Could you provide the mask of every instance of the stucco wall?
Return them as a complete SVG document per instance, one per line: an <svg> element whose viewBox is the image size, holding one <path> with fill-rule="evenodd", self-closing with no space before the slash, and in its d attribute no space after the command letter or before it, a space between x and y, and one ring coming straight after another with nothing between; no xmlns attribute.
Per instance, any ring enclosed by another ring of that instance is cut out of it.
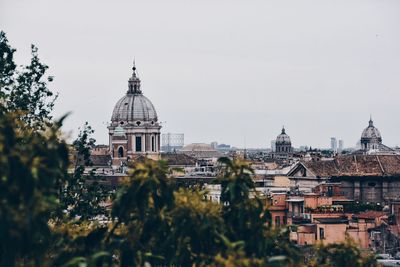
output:
<svg viewBox="0 0 400 267"><path fill-rule="evenodd" d="M322 244L328 244L341 242L345 240L346 234L346 224L318 224L317 227L317 234L318 240L320 240L324 243ZM321 240L320 234L320 228L324 228L324 239L323 239Z"/></svg>

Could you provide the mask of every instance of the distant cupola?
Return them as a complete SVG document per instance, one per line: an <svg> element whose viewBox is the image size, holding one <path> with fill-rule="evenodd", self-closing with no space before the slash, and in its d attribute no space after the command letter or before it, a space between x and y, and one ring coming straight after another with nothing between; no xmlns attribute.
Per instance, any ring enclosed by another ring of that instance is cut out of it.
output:
<svg viewBox="0 0 400 267"><path fill-rule="evenodd" d="M291 141L289 136L286 134L284 126L283 127L281 131L281 134L277 136L276 141L277 144L287 144L291 145Z"/></svg>
<svg viewBox="0 0 400 267"><path fill-rule="evenodd" d="M293 151L293 150L290 137L287 135L285 129L283 125L281 132L281 134L277 136L275 143L276 145L276 152L279 153L292 153Z"/></svg>
<svg viewBox="0 0 400 267"><path fill-rule="evenodd" d="M379 130L375 127L373 121L371 116L368 125L368 127L364 129L362 133L360 143L361 141L362 149L364 150L379 149L382 143L382 138Z"/></svg>

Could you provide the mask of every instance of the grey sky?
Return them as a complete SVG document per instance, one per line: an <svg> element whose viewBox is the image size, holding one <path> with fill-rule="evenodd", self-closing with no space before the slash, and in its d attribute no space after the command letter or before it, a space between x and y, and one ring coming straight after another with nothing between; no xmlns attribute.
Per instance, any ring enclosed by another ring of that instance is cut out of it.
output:
<svg viewBox="0 0 400 267"><path fill-rule="evenodd" d="M74 131L87 120L96 130L95 136L99 143L107 143L106 122L110 120L114 105L126 92L133 59L135 56L144 94L155 104L160 121L166 121L162 132L184 132L186 143L218 141L242 147L246 138L246 147L268 147L284 125L295 146L306 145L328 147L331 135L345 140L345 146L353 146L367 125L370 113L382 135L384 145L400 145L400 1L371 0L259 1L63 1L48 0L38 1L0 0L0 28L5 30L12 45L18 49L16 56L19 64L28 62L30 43L39 46L39 55L50 67L49 73L55 76L54 88L60 93L55 112L57 116L72 111L64 127L65 131Z"/></svg>

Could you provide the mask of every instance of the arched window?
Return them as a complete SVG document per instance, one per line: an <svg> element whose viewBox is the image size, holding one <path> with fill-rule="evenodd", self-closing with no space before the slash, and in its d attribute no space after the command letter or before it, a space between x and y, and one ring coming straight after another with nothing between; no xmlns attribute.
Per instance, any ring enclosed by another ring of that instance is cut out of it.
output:
<svg viewBox="0 0 400 267"><path fill-rule="evenodd" d="M124 151L123 147L119 147L118 150L118 157L122 158L123 156L124 158Z"/></svg>

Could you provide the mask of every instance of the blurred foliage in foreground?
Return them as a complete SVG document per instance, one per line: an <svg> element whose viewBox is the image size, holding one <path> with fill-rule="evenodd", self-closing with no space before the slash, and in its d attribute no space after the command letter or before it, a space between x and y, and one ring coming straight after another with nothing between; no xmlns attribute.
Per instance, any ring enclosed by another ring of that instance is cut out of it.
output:
<svg viewBox="0 0 400 267"><path fill-rule="evenodd" d="M43 67L37 57L37 50L33 50L33 66L28 68L21 74L15 73L16 65L13 60L13 51L2 31L0 38L0 231L0 266L353 266L376 266L375 260L369 255L362 255L360 251L351 241L341 244L316 246L306 262L301 249L291 242L286 228L271 228L268 209L257 195L250 175L252 171L246 163L220 158L222 172L219 178L222 188L223 205L207 201L201 189L177 189L171 182L165 162L148 161L133 166L130 175L123 180L115 195L110 210L100 205L107 200L103 190L94 184L87 182L86 178L97 179L91 174L84 174L84 168L90 165L88 156L94 143L90 136L92 132L91 126L85 125L73 146L77 154L77 161L72 164L74 170L68 174L68 155L67 146L60 136L61 121L51 121L50 114L54 101L46 83L41 81L47 67ZM96 219L100 214L107 219L100 220ZM20 102L14 100L21 97Z"/></svg>

